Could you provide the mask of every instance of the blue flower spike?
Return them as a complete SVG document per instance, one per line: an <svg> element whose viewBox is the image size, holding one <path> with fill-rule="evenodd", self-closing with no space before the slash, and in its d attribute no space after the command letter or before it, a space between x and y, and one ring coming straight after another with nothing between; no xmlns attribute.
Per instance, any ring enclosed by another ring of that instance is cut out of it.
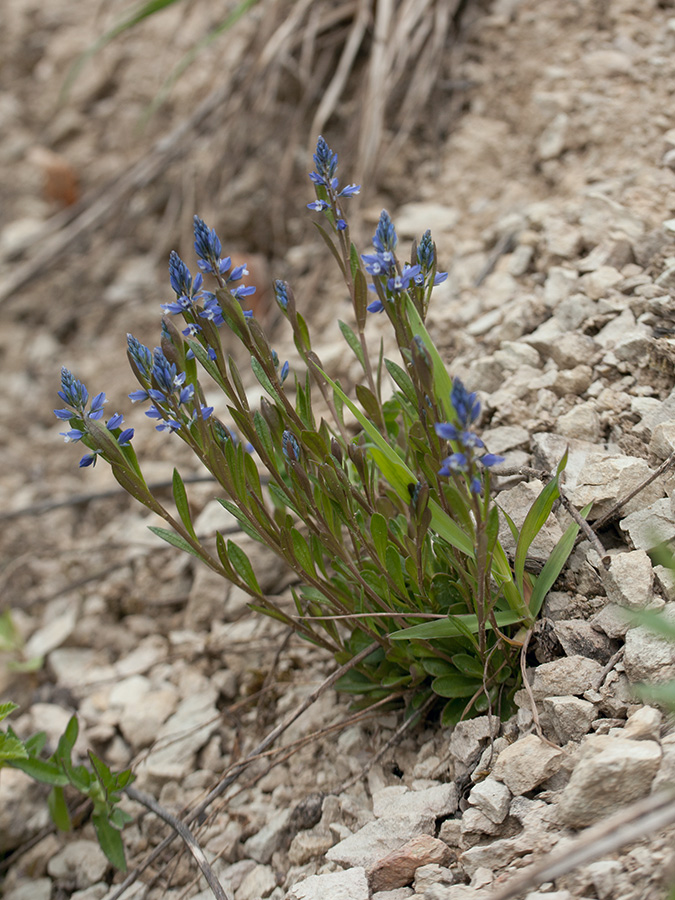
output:
<svg viewBox="0 0 675 900"><path fill-rule="evenodd" d="M309 174L310 180L314 183L318 199L306 205L310 210L321 212L332 212L334 216L334 227L339 231L344 231L347 227L347 223L343 216L337 198L348 198L360 193L360 185L350 184L339 190L339 182L336 173L339 155L331 150L324 138L320 136L317 142L316 150L313 156L315 170Z"/></svg>

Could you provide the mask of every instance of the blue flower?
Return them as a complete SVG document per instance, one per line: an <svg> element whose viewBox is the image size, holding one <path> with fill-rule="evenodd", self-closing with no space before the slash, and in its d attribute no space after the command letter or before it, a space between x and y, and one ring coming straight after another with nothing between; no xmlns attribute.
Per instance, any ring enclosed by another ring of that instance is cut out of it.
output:
<svg viewBox="0 0 675 900"><path fill-rule="evenodd" d="M160 392L160 397L155 396L157 391L149 391L150 396L154 399L161 399L161 395L167 396L173 393L176 388L182 385L185 379L185 373L177 374L177 369L175 364L168 361L160 346L154 349L153 362L152 377L158 386Z"/></svg>
<svg viewBox="0 0 675 900"><path fill-rule="evenodd" d="M84 384L75 378L69 370L64 367L61 371L61 384L62 388L58 391L58 395L61 399L79 412L83 414L88 398L88 392Z"/></svg>
<svg viewBox="0 0 675 900"><path fill-rule="evenodd" d="M479 462L481 462L483 466L488 467L502 463L505 459L505 457L498 455L488 453L479 458Z"/></svg>
<svg viewBox="0 0 675 900"><path fill-rule="evenodd" d="M202 272L212 273L220 269L222 247L219 239L214 229L209 229L203 221L199 217L195 215L193 220L194 224L194 235L195 239L194 244L195 251L199 259L199 267ZM229 270L229 259L226 266Z"/></svg>
<svg viewBox="0 0 675 900"><path fill-rule="evenodd" d="M316 184L323 185L327 187L332 186L332 184L337 166L338 154L330 150L327 143L321 135L317 142L316 151L313 155L316 171L311 173L309 177ZM333 186L338 187L337 183Z"/></svg>
<svg viewBox="0 0 675 900"><path fill-rule="evenodd" d="M373 301L366 307L368 312L375 313L379 313L383 311L384 307L381 301L378 299Z"/></svg>
<svg viewBox="0 0 675 900"><path fill-rule="evenodd" d="M240 300L244 297L252 295L256 291L256 287L252 285L248 286L242 285L235 288L231 291L232 295L237 299Z"/></svg>
<svg viewBox="0 0 675 900"><path fill-rule="evenodd" d="M286 310L288 305L288 295L287 284L281 280L276 280L274 283L274 290L276 299L279 306L284 310Z"/></svg>
<svg viewBox="0 0 675 900"><path fill-rule="evenodd" d="M300 445L293 433L287 429L283 431L282 440L282 451L285 457L290 461L297 461L300 457Z"/></svg>
<svg viewBox="0 0 675 900"><path fill-rule="evenodd" d="M455 425L448 423L435 423L434 427L438 436L446 440L456 441L458 439L459 433Z"/></svg>
<svg viewBox="0 0 675 900"><path fill-rule="evenodd" d="M397 243L397 235L392 221L386 210L382 210L376 231L373 237L372 242L378 252L382 253L395 250Z"/></svg>
<svg viewBox="0 0 675 900"><path fill-rule="evenodd" d="M374 277L384 276L394 271L395 267L395 259L393 253L388 252L373 254L363 254L361 258L364 262L366 271Z"/></svg>
<svg viewBox="0 0 675 900"><path fill-rule="evenodd" d="M347 197L347 198L360 193L360 185L352 184L346 186L339 191L338 196Z"/></svg>
<svg viewBox="0 0 675 900"><path fill-rule="evenodd" d="M279 375L280 382L283 384L288 376L289 372L289 362L285 361L281 368Z"/></svg>
<svg viewBox="0 0 675 900"><path fill-rule="evenodd" d="M118 445L122 447L129 446L130 442L134 435L134 428L128 428L121 432L117 439Z"/></svg>
<svg viewBox="0 0 675 900"><path fill-rule="evenodd" d="M470 489L471 493L477 495L482 493L482 483L480 479L475 476L471 481L470 485Z"/></svg>
<svg viewBox="0 0 675 900"><path fill-rule="evenodd" d="M72 429L66 432L60 433L63 436L66 443L71 442L76 442L80 440L85 436L85 432L78 429Z"/></svg>
<svg viewBox="0 0 675 900"><path fill-rule="evenodd" d="M95 465L98 456L100 451L96 450L91 454L86 455L80 459L79 463L79 467L86 467L91 465Z"/></svg>
<svg viewBox="0 0 675 900"><path fill-rule="evenodd" d="M476 420L480 413L480 402L478 401L476 392L468 392L459 378L454 378L451 394L451 401L461 425L466 429L470 423Z"/></svg>
<svg viewBox="0 0 675 900"><path fill-rule="evenodd" d="M149 380L153 364L152 354L148 347L143 344L130 334L127 334L127 339L128 351L139 372L144 379Z"/></svg>
<svg viewBox="0 0 675 900"><path fill-rule="evenodd" d="M127 396L133 401L131 402L142 402L149 399L149 394L147 390L143 390L139 389L139 390L134 391Z"/></svg>
<svg viewBox="0 0 675 900"><path fill-rule="evenodd" d="M116 413L107 421L106 426L109 430L113 430L117 428L122 424L123 420L123 414Z"/></svg>
<svg viewBox="0 0 675 900"><path fill-rule="evenodd" d="M450 455L444 460L438 474L445 477L458 473L468 471L468 461L465 454L457 452Z"/></svg>
<svg viewBox="0 0 675 900"><path fill-rule="evenodd" d="M411 280L420 273L421 269L420 265L410 266L406 265L400 275L398 274L388 279L387 286L389 290L394 292L399 293L407 289Z"/></svg>
<svg viewBox="0 0 675 900"><path fill-rule="evenodd" d="M323 200L317 200L313 202L308 204L307 203L307 208L316 211L323 211L330 208L328 203Z"/></svg>

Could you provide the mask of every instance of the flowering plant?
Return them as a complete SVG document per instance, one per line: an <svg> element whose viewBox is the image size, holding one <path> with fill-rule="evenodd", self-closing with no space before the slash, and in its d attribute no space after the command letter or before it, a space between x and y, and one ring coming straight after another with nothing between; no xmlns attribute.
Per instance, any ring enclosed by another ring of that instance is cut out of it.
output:
<svg viewBox="0 0 675 900"><path fill-rule="evenodd" d="M88 446L81 467L105 459L121 486L171 526L152 529L159 537L197 557L251 596L251 608L285 622L304 638L326 648L343 664L371 644L374 650L337 685L360 696L362 704L398 697L414 708L437 700L444 725L489 709L506 710L518 682L517 655L547 593L570 552L579 527L572 523L537 578L524 571L527 552L558 496L563 461L530 510L520 531L505 517L517 543L511 563L499 540L500 511L491 491L491 468L503 460L488 452L475 430L481 409L477 396L449 374L424 324L434 287L448 276L438 271L436 248L428 230L412 248L409 262L400 263L395 225L383 210L373 240L373 252L360 256L350 238L344 204L360 187L338 185L336 153L319 137L311 176L317 198L308 207L324 216L317 228L336 261L352 303L353 324L337 323L364 374L352 397L325 371L288 283L275 281L275 299L291 330L302 365L291 377L289 363L281 364L258 320L241 305L254 288L242 286L246 267L233 268L214 230L195 216L195 243L199 272L194 275L175 252L168 266L175 299L165 304L160 345L152 351L129 335L128 356L140 388L129 395L134 402L151 402L146 414L189 446L221 488L220 504L236 518L243 532L274 550L295 571L299 583L292 590L295 609L262 591L250 560L240 546L217 532L212 546L196 535L184 482L176 469L173 478L174 514L148 489L132 445L133 429L124 429L121 414L102 422L105 396L98 393L90 403L86 387L64 368L59 395L66 405L54 412L70 426L63 436ZM401 361L371 356L365 334L368 316L384 313L391 322ZM237 362L223 350L219 328L234 334L249 356L251 369L266 396L252 409ZM202 369L225 395L230 422L217 419L198 378Z"/></svg>

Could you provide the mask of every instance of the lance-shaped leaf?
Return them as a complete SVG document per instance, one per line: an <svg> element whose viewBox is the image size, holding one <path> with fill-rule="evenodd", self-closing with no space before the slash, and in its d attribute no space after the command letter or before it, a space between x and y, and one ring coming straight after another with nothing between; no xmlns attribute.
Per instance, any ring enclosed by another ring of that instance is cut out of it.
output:
<svg viewBox="0 0 675 900"><path fill-rule="evenodd" d="M181 520L186 530L195 541L198 540L192 523L187 494L183 481L177 469L173 469L173 480L172 484L174 501Z"/></svg>

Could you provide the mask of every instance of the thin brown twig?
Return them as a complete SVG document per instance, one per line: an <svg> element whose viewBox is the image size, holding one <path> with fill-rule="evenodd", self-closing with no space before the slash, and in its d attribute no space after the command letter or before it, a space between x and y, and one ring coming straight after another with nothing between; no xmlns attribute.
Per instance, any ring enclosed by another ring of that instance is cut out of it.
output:
<svg viewBox="0 0 675 900"><path fill-rule="evenodd" d="M583 518L560 487L559 488L559 494L561 502L563 506L574 521L580 528L581 532L586 536L598 554L601 562L605 569L609 568L610 558L598 537L587 521Z"/></svg>
<svg viewBox="0 0 675 900"><path fill-rule="evenodd" d="M523 685L527 693L531 706L534 725L538 736L542 741L558 750L562 749L557 744L545 737L540 723L538 710L532 689L527 677L526 660L527 649L534 629L529 629L522 646L520 657L520 662Z"/></svg>
<svg viewBox="0 0 675 900"><path fill-rule="evenodd" d="M374 643L367 647L325 679L307 698L264 738L248 756L230 768L229 772L183 821L189 825L201 816L205 811L247 768L251 759L262 753L308 709L327 690L343 675L377 649L378 644ZM175 832L162 841L134 871L129 874L113 894L109 895L108 900L118 900L130 885L136 882L141 873L158 858L176 837Z"/></svg>
<svg viewBox="0 0 675 900"><path fill-rule="evenodd" d="M182 839L195 860L206 880L216 900L231 900L209 864L202 850L194 836L186 825L158 803L149 795L129 785L125 792L130 799L144 806L160 818L173 829Z"/></svg>

